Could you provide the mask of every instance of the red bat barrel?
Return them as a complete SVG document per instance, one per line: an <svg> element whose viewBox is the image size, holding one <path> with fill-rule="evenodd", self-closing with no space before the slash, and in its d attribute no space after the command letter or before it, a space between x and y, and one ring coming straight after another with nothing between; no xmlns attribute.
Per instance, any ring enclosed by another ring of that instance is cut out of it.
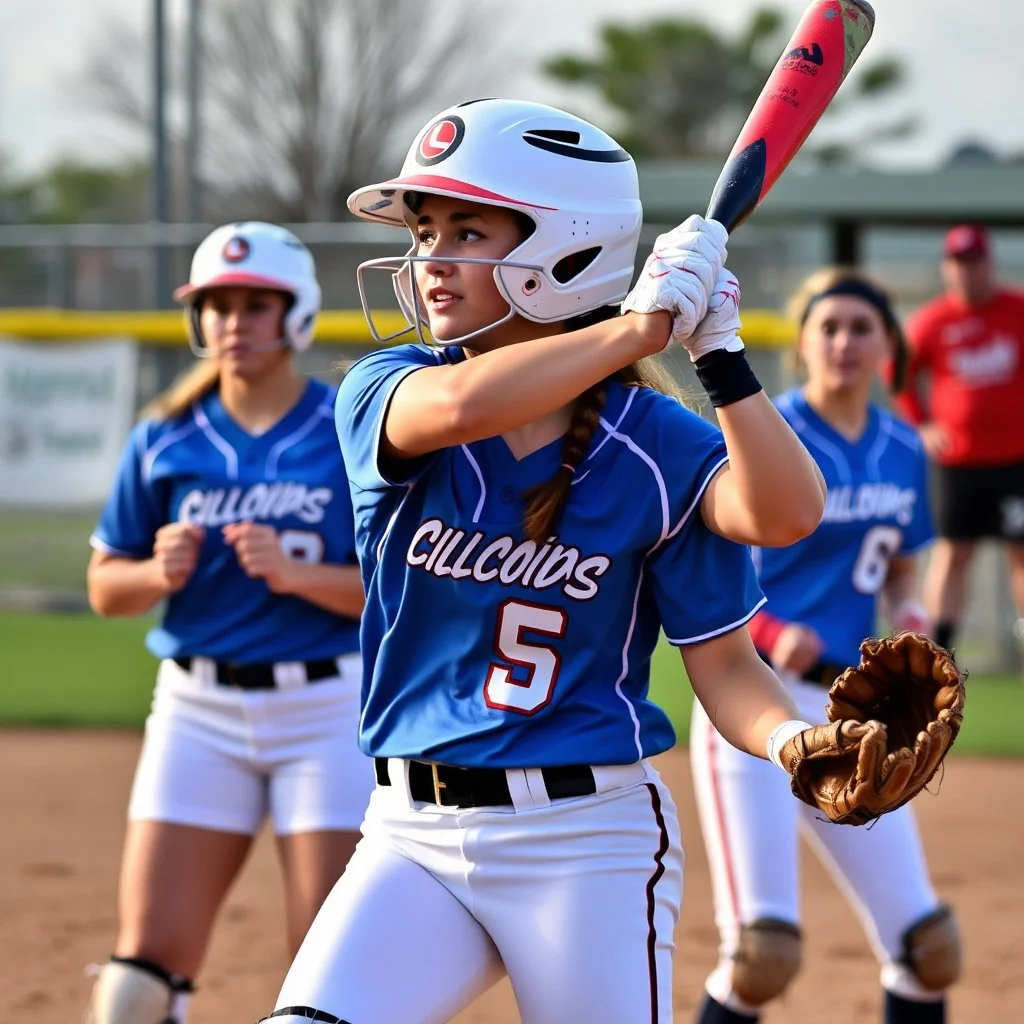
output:
<svg viewBox="0 0 1024 1024"><path fill-rule="evenodd" d="M865 0L816 0L806 10L786 50L773 71L745 123L718 180L706 216L721 222L731 231L744 221L765 197L821 117L870 38L874 25L874 11Z"/></svg>

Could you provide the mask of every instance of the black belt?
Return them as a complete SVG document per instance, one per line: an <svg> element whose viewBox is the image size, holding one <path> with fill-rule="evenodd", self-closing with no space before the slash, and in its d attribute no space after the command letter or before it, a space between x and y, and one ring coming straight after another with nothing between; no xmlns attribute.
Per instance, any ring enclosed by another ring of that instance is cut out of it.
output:
<svg viewBox="0 0 1024 1024"><path fill-rule="evenodd" d="M216 682L221 685L247 690L276 689L277 685L274 672L274 663L265 663L242 665L226 662L216 661ZM305 672L306 682L310 683L339 676L338 663L332 659L320 659L299 663ZM172 660L185 671L191 671L195 659L191 657L177 657Z"/></svg>
<svg viewBox="0 0 1024 1024"><path fill-rule="evenodd" d="M417 801L457 807L507 806L513 803L505 770L488 768L462 768L428 762L409 760L409 787L412 798ZM549 799L562 799L590 795L596 793L596 783L592 769L585 765L573 765L542 768L541 772ZM381 786L392 785L388 773L388 761L384 758L374 758L376 781Z"/></svg>

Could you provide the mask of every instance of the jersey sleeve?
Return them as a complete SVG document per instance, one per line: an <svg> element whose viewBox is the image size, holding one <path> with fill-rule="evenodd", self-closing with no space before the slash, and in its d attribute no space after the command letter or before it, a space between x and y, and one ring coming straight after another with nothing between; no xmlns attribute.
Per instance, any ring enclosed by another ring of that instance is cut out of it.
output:
<svg viewBox="0 0 1024 1024"><path fill-rule="evenodd" d="M149 446L150 422L142 422L134 428L125 446L112 488L90 541L94 549L110 554L139 559L151 557L155 532L166 523L165 504L156 484L148 479L144 471L144 459Z"/></svg>
<svg viewBox="0 0 1024 1024"><path fill-rule="evenodd" d="M718 429L680 408L679 412L670 416L672 436L663 438L659 453L668 495L669 516L667 537L653 550L649 560L655 602L667 639L674 645L697 643L729 632L744 625L764 603L749 548L719 536L706 527L699 506L711 480L727 463L726 447Z"/></svg>
<svg viewBox="0 0 1024 1024"><path fill-rule="evenodd" d="M363 490L384 490L408 484L423 472L433 456L410 461L402 466L383 465L380 448L383 424L393 394L399 383L411 373L428 366L438 365L433 353L416 345L404 345L375 352L357 361L347 372L340 385L335 408L335 423L346 469L353 485Z"/></svg>
<svg viewBox="0 0 1024 1024"><path fill-rule="evenodd" d="M913 555L925 548L935 539L935 532L929 497L929 486L927 461L923 448L919 447L914 454L914 485L917 495L910 523L904 530L902 547L900 551L901 555Z"/></svg>

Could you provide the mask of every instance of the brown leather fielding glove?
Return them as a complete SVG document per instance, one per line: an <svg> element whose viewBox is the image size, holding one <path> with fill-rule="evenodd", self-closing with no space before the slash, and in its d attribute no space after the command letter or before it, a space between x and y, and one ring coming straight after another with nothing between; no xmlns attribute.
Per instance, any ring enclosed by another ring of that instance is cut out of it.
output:
<svg viewBox="0 0 1024 1024"><path fill-rule="evenodd" d="M922 634L906 632L882 639L866 639L861 645L860 665L846 669L833 683L826 713L831 723L803 730L784 744L778 756L792 778L792 790L801 800L823 811L832 822L857 825L867 823L909 801L929 782L957 736L962 723L965 698L965 674L958 669L951 654Z"/></svg>

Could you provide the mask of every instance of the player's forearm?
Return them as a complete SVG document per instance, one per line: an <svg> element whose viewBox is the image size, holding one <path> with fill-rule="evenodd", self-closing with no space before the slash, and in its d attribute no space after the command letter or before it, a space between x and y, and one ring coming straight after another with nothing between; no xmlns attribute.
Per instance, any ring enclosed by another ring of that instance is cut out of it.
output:
<svg viewBox="0 0 1024 1024"><path fill-rule="evenodd" d="M817 529L824 509L826 487L819 469L805 447L765 394L761 392L741 401L719 408L718 415L729 455L729 469L721 481L716 498L716 523L708 523L713 530L742 543L766 546L788 546Z"/></svg>
<svg viewBox="0 0 1024 1024"><path fill-rule="evenodd" d="M151 610L170 593L170 587L153 559L137 559L106 557L102 561L90 563L87 575L87 586L90 605L95 613L102 616L129 616L143 614Z"/></svg>
<svg viewBox="0 0 1024 1024"><path fill-rule="evenodd" d="M917 595L917 577L915 564L913 560L909 559L894 559L890 565L886 580L883 589L884 600L890 609L895 609L905 602L915 600Z"/></svg>
<svg viewBox="0 0 1024 1024"><path fill-rule="evenodd" d="M746 631L739 630L724 637L682 649L683 658L693 690L713 725L729 743L741 750L766 759L768 741L777 726L801 717L795 704L776 675L755 652Z"/></svg>
<svg viewBox="0 0 1024 1024"><path fill-rule="evenodd" d="M272 588L278 593L296 596L338 615L358 620L364 607L365 599L359 569L354 566L292 562L278 586Z"/></svg>
<svg viewBox="0 0 1024 1024"><path fill-rule="evenodd" d="M403 459L501 434L527 425L572 403L581 393L613 373L656 350L649 337L634 327L638 319L628 314L576 331L510 345L475 356L454 366L427 369L409 375L397 388L388 411L385 437L394 454Z"/></svg>
<svg viewBox="0 0 1024 1024"><path fill-rule="evenodd" d="M918 577L915 559L911 556L896 557L891 561L885 583L879 595L880 610L894 631L912 630L922 632L931 632L931 623L918 597Z"/></svg>

